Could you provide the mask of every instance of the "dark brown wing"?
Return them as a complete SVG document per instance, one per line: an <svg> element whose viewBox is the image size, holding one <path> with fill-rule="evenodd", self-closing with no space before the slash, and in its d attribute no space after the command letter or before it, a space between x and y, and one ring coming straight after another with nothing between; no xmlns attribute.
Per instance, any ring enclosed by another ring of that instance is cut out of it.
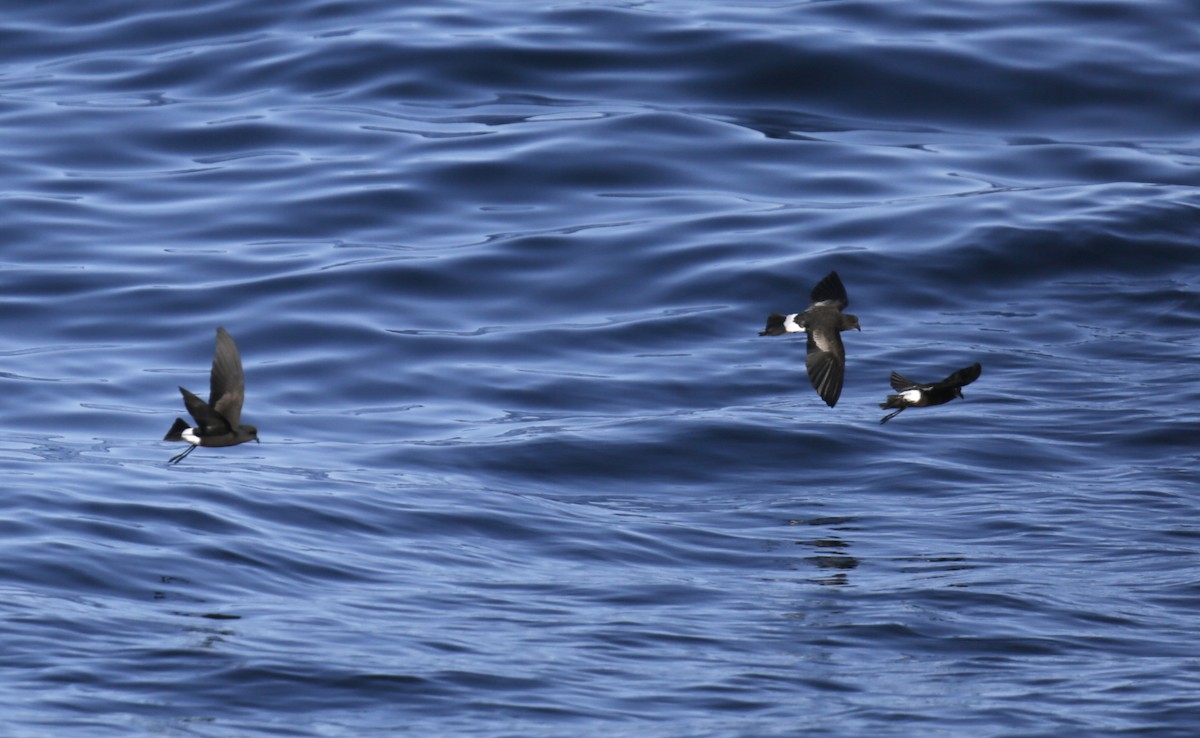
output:
<svg viewBox="0 0 1200 738"><path fill-rule="evenodd" d="M239 425L244 398L244 374L239 352L231 336L222 326L217 331L216 345L212 367L211 376L209 405L234 429Z"/></svg>
<svg viewBox="0 0 1200 738"><path fill-rule="evenodd" d="M220 435L230 431L231 427L225 418L197 396L184 388L179 386L187 410L196 423L197 435L202 436Z"/></svg>
<svg viewBox="0 0 1200 738"><path fill-rule="evenodd" d="M971 383L980 377L982 369L981 364L977 363L959 370L946 377L940 384L961 387Z"/></svg>
<svg viewBox="0 0 1200 738"><path fill-rule="evenodd" d="M839 309L843 309L848 306L849 302L846 291L836 271L832 271L812 289L811 300L813 304L825 302Z"/></svg>
<svg viewBox="0 0 1200 738"><path fill-rule="evenodd" d="M893 371L890 376L890 383L893 389L897 392L903 392L910 389L919 388L919 384L905 377L897 372Z"/></svg>
<svg viewBox="0 0 1200 738"><path fill-rule="evenodd" d="M843 386L845 361L844 347L838 331L827 326L818 327L810 326L807 345L806 365L810 381L815 390L830 407L834 407L839 399Z"/></svg>

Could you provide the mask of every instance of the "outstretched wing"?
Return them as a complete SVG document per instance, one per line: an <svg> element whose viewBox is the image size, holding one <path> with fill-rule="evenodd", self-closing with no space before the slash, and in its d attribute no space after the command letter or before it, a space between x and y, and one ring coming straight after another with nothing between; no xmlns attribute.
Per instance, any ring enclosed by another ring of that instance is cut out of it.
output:
<svg viewBox="0 0 1200 738"><path fill-rule="evenodd" d="M961 387L969 384L980 377L982 369L981 364L977 362L972 365L959 370L946 377L941 384L951 385Z"/></svg>
<svg viewBox="0 0 1200 738"><path fill-rule="evenodd" d="M231 429L239 426L245 391L244 374L239 352L231 336L222 326L217 331L216 345L212 367L209 404L227 423Z"/></svg>
<svg viewBox="0 0 1200 738"><path fill-rule="evenodd" d="M832 271L812 289L811 298L813 304L822 303L828 303L840 309L847 307L849 303L846 291L836 271Z"/></svg>
<svg viewBox="0 0 1200 738"><path fill-rule="evenodd" d="M839 399L843 386L845 362L844 347L838 331L826 329L808 331L806 366L810 381L815 390L830 407L834 407Z"/></svg>

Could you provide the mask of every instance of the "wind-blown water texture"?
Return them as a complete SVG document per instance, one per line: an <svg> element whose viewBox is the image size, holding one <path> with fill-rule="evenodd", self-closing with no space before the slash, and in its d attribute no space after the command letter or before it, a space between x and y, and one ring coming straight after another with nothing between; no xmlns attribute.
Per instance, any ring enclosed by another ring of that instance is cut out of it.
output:
<svg viewBox="0 0 1200 738"><path fill-rule="evenodd" d="M1200 324L1197 8L1182 2L669 3L254 3L232 0L171 7L115 3L35 4L6 12L0 43L0 361L2 470L0 734L43 735L933 736L1194 735L1197 700L1197 328ZM162 436L180 410L177 386L205 386L216 325L237 338L247 375L244 421L258 426L263 444L200 450L173 469ZM846 385L836 409L825 408L804 376L804 337L758 338L766 314L803 309L811 285L836 268L864 329L846 336ZM890 370L933 379L978 360L985 370L961 400L878 423Z"/></svg>

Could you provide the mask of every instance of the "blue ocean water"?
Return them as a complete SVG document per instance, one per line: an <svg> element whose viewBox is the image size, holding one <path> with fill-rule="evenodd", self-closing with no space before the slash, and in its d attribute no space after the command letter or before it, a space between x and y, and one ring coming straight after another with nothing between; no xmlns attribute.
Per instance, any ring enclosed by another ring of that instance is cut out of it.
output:
<svg viewBox="0 0 1200 738"><path fill-rule="evenodd" d="M1199 385L1195 361L1200 312L1199 6L1179 0L828 2L363 3L208 1L156 4L105 1L8 7L0 24L0 466L7 481L0 499L0 735L47 736L1190 736L1200 727ZM178 384L205 395L216 326L238 339L248 380L243 420L259 426L262 444L198 450L177 467L165 463L181 447L158 440L183 411ZM807 383L804 337L759 338L766 314L804 309L813 284L836 269L864 328L847 336L846 389L834 410ZM978 360L985 369L961 400L878 424L891 370L931 381Z"/></svg>

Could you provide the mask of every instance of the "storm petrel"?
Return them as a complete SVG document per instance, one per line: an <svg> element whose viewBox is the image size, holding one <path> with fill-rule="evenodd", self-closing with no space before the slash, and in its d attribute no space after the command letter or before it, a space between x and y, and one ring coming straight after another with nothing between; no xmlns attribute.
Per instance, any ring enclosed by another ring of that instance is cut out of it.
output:
<svg viewBox="0 0 1200 738"><path fill-rule="evenodd" d="M845 363L845 352L840 332L851 328L861 330L858 317L841 312L850 304L845 289L836 271L832 271L813 288L811 295L812 304L802 313L784 315L773 313L769 316L765 329L759 335L775 336L795 332L807 332L807 370L811 384L824 401L831 407L835 406L842 392Z"/></svg>
<svg viewBox="0 0 1200 738"><path fill-rule="evenodd" d="M886 401L880 404L881 409L897 408L893 412L882 418L880 424L885 423L908 407L923 407L944 404L957 397L962 398L962 387L976 380L981 374L981 363L974 364L954 372L939 382L928 384L921 384L908 379L893 370L890 379L891 386L898 394L888 395Z"/></svg>
<svg viewBox="0 0 1200 738"><path fill-rule="evenodd" d="M187 411L196 422L193 428L180 417L163 438L167 441L184 441L191 444L186 450L170 459L168 463L178 463L198 446L219 447L236 445L252 440L258 443L257 428L239 423L244 399L245 383L241 359L236 345L230 335L222 326L217 331L215 351L211 372L209 401L206 403L185 388L179 386Z"/></svg>

